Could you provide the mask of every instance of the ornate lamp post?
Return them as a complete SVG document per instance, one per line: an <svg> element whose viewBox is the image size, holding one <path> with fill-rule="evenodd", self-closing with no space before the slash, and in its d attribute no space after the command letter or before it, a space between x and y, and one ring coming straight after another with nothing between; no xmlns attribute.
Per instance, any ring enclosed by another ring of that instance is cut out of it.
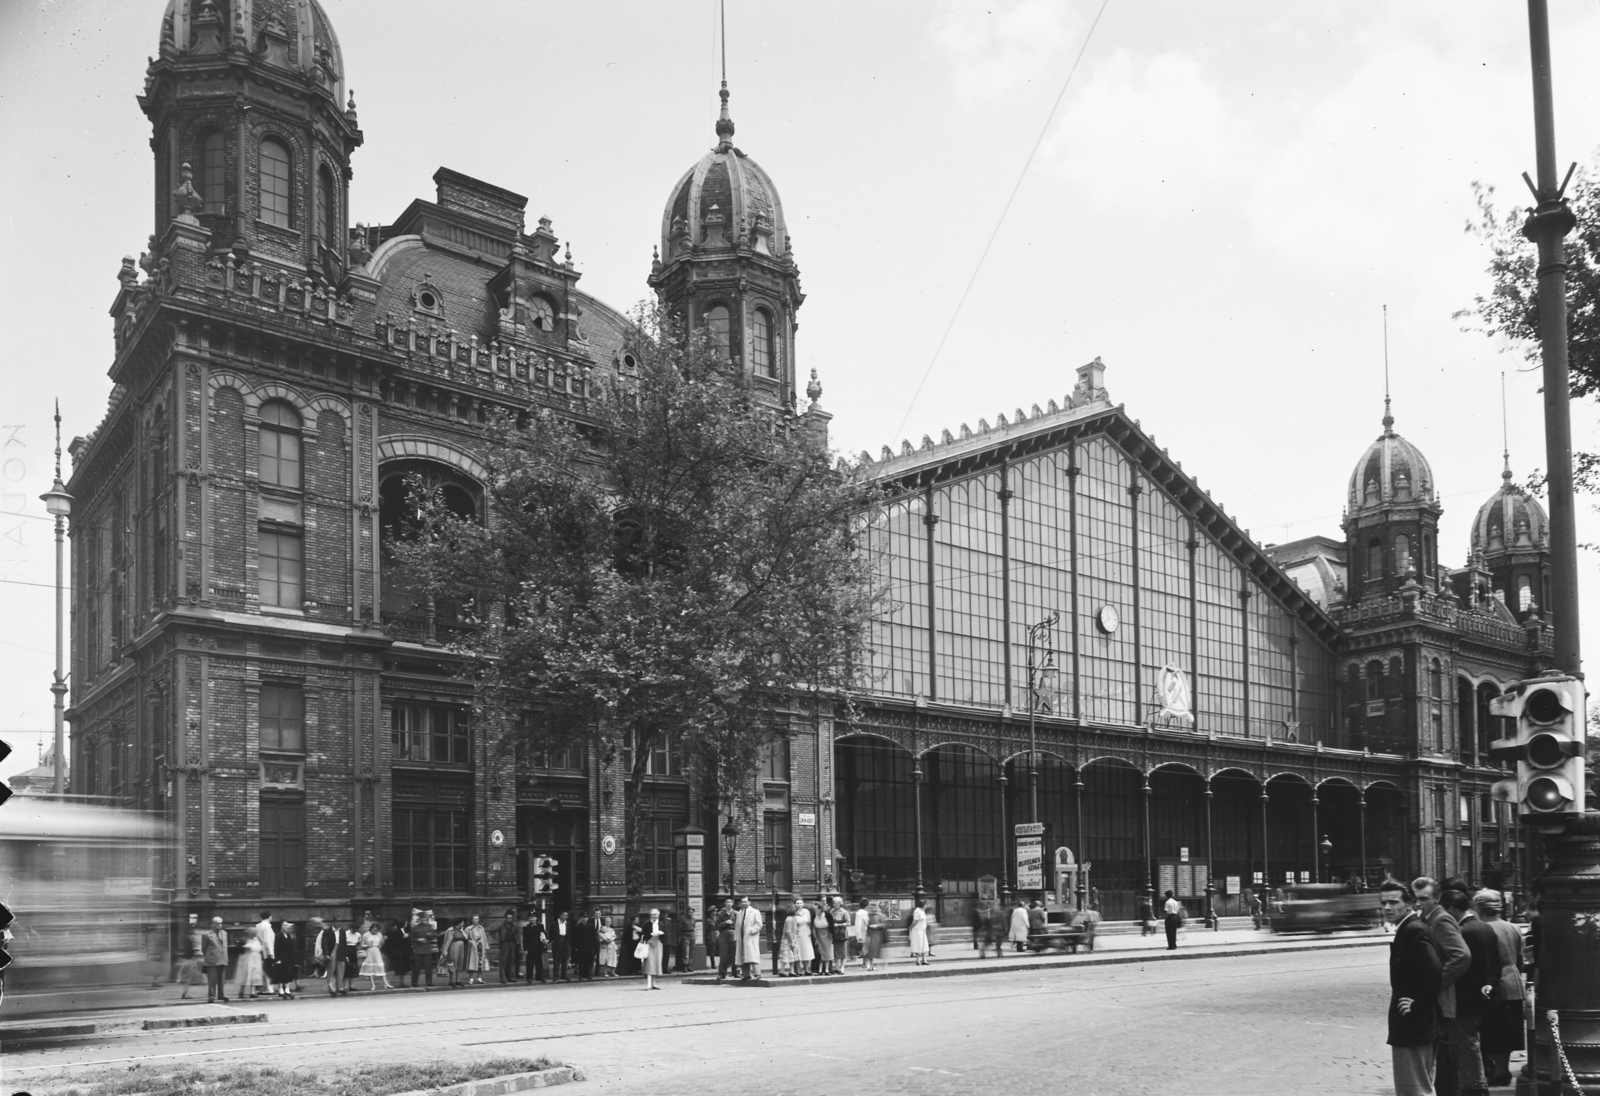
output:
<svg viewBox="0 0 1600 1096"><path fill-rule="evenodd" d="M737 840L743 828L731 812L728 820L721 829L725 847L728 866L726 881L726 891L727 897L736 901L736 868Z"/></svg>
<svg viewBox="0 0 1600 1096"><path fill-rule="evenodd" d="M1326 877L1323 882L1332 882L1331 853L1334 845L1325 834L1319 846L1322 854L1322 861Z"/></svg>
<svg viewBox="0 0 1600 1096"><path fill-rule="evenodd" d="M64 534L66 518L70 515L73 499L64 486L61 476L60 416L58 400L54 417L56 438L55 455L55 475L51 489L40 497L54 520L55 544L55 666L51 690L54 696L54 793L59 796L65 793L64 697L67 691L64 675Z"/></svg>

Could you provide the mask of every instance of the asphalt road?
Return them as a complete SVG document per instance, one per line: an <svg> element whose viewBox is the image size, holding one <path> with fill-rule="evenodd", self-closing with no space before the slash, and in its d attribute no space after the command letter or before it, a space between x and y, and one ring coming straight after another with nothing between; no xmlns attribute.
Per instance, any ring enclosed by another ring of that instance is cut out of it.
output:
<svg viewBox="0 0 1600 1096"><path fill-rule="evenodd" d="M673 1094L870 1092L1050 1094L1229 1094L1257 1090L1351 1094L1392 1092L1383 1026L1387 948L1356 948L916 979L762 989L668 984L660 992L644 992L638 981L547 987L446 991L262 1004L270 1023L131 1037L110 1044L5 1054L0 1091L47 1091L92 1064L191 1063L304 1067L357 1061L542 1055L579 1066L590 1078L579 1092Z"/></svg>

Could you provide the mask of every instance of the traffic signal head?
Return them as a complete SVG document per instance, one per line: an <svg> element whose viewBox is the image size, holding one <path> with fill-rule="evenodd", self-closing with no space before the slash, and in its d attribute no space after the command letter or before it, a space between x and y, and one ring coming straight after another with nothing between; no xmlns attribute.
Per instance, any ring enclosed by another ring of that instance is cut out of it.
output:
<svg viewBox="0 0 1600 1096"><path fill-rule="evenodd" d="M9 927L14 920L14 915L6 904L0 903L0 972L4 971L12 962L12 957L9 952L9 947L12 937Z"/></svg>
<svg viewBox="0 0 1600 1096"><path fill-rule="evenodd" d="M1582 681L1561 674L1526 680L1491 702L1491 714L1514 720L1514 737L1495 741L1490 750L1491 759L1517 762L1514 796L1522 820L1536 824L1584 812L1585 801L1584 714L1586 710L1586 694ZM1496 798L1513 799L1511 781L1496 786Z"/></svg>

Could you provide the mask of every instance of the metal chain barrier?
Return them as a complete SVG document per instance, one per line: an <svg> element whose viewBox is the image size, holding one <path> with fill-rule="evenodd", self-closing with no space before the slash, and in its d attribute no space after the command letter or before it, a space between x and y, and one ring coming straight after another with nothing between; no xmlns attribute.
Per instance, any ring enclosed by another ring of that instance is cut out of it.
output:
<svg viewBox="0 0 1600 1096"><path fill-rule="evenodd" d="M1568 1059L1560 1037L1559 1020L1559 1013L1555 1010L1547 1010L1546 1016L1550 1026L1553 1040L1561 1066L1575 1093L1582 1096L1583 1090L1577 1079Z"/></svg>

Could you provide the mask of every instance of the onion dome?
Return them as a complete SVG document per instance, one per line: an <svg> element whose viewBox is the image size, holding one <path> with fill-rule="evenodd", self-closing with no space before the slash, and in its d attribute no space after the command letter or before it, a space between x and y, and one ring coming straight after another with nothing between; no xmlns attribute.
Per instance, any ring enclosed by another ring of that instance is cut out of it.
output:
<svg viewBox="0 0 1600 1096"><path fill-rule="evenodd" d="M342 104L345 99L343 54L333 26L318 0L169 0L162 23L161 46L182 55L197 47L208 52L212 41L231 42L251 52L261 52L271 62L281 62L284 67L300 70L330 88L336 102ZM207 39L207 33L220 35L220 39Z"/></svg>
<svg viewBox="0 0 1600 1096"><path fill-rule="evenodd" d="M1471 546L1474 553L1481 553L1486 562L1504 554L1521 551L1542 551L1548 547L1548 517L1541 504L1519 485L1514 484L1508 458L1502 473L1502 485L1479 509L1472 523Z"/></svg>
<svg viewBox="0 0 1600 1096"><path fill-rule="evenodd" d="M1437 504L1435 485L1429 463L1417 447L1393 431L1394 419L1385 400L1384 431L1366 450L1356 465L1349 481L1348 508L1351 513L1399 504Z"/></svg>
<svg viewBox="0 0 1600 1096"><path fill-rule="evenodd" d="M675 184L665 207L662 224L661 260L667 264L695 249L746 245L753 251L779 258L788 256L789 244L781 200L769 174L731 143L735 128L728 111L729 94L725 80L720 90L721 112L715 128L719 143Z"/></svg>

